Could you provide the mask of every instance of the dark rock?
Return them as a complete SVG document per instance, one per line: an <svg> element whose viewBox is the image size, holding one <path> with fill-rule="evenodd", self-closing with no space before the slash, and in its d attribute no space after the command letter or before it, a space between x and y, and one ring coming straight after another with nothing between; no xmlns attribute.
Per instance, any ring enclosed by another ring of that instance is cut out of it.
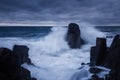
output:
<svg viewBox="0 0 120 80"><path fill-rule="evenodd" d="M8 68L10 69L6 71L9 71L6 73L8 76L10 80L30 80L31 79L30 72L30 71L26 69L19 66L15 66L15 67Z"/></svg>
<svg viewBox="0 0 120 80"><path fill-rule="evenodd" d="M91 55L90 60L90 65L93 66L97 66L104 65L106 54L107 48L106 43L106 39L104 38L97 38L96 42L96 46L92 47L91 48L90 57Z"/></svg>
<svg viewBox="0 0 120 80"><path fill-rule="evenodd" d="M11 65L18 65L18 57L15 55L13 53L10 49L4 48L0 48L0 64L2 64L1 67L5 68L3 67L10 64ZM7 67L9 67L8 65Z"/></svg>
<svg viewBox="0 0 120 80"><path fill-rule="evenodd" d="M9 49L5 48L0 48L0 80L31 80L32 78L31 79L30 71L22 67L20 67L22 66L18 64L19 60L18 56L17 55L16 56L14 52Z"/></svg>
<svg viewBox="0 0 120 80"><path fill-rule="evenodd" d="M108 57L108 66L106 67L110 67L108 68L112 69L109 74L109 79L107 80L120 80L120 35L116 35L110 47Z"/></svg>
<svg viewBox="0 0 120 80"><path fill-rule="evenodd" d="M96 65L99 66L100 65L104 65L104 63L106 55L107 46L106 43L106 39L104 38L97 38L96 44L97 50L97 52L98 56Z"/></svg>
<svg viewBox="0 0 120 80"><path fill-rule="evenodd" d="M120 35L116 35L113 40L112 45L111 43L110 49L113 49L117 47L120 47Z"/></svg>
<svg viewBox="0 0 120 80"><path fill-rule="evenodd" d="M97 38L96 44L97 45L91 48L91 52L90 57L91 55L90 60L90 65L93 66L103 66L111 69L111 71L105 76L105 80L120 80L120 35L116 35L115 38L114 38L112 43L110 47L108 49L106 46L106 41L105 39ZM96 74L98 72L99 72L99 70L97 71L96 69L91 69L90 67L90 72Z"/></svg>
<svg viewBox="0 0 120 80"><path fill-rule="evenodd" d="M120 72L120 36L118 35L116 35L110 47L108 57L107 56L108 60L108 66L107 67L111 69L113 69Z"/></svg>
<svg viewBox="0 0 120 80"><path fill-rule="evenodd" d="M0 73L0 80L9 80L9 79L6 74L5 74L1 72Z"/></svg>
<svg viewBox="0 0 120 80"><path fill-rule="evenodd" d="M19 59L19 63L20 65L24 63L26 63L31 64L31 60L29 59L29 55L28 54L29 48L27 46L21 45L14 45L13 50L14 54L17 55L18 59Z"/></svg>
<svg viewBox="0 0 120 80"><path fill-rule="evenodd" d="M95 66L97 62L96 62L98 54L96 52L96 47L91 47L90 54L90 66Z"/></svg>
<svg viewBox="0 0 120 80"><path fill-rule="evenodd" d="M75 23L70 23L68 26L67 36L66 37L66 41L67 41L69 46L71 47L69 48L80 48L84 43L83 39L80 37L81 33L79 27L79 25Z"/></svg>
<svg viewBox="0 0 120 80"><path fill-rule="evenodd" d="M120 72L112 69L109 73L110 74L106 75L105 80L120 80Z"/></svg>
<svg viewBox="0 0 120 80"><path fill-rule="evenodd" d="M89 69L90 73L92 73L96 74L102 72L100 71L104 71L101 69L96 67L92 67Z"/></svg>

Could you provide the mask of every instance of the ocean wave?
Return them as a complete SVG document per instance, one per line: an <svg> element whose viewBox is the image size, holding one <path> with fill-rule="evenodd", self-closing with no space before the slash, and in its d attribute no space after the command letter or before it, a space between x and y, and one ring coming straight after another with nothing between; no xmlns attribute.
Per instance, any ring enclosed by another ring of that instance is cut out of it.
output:
<svg viewBox="0 0 120 80"><path fill-rule="evenodd" d="M48 35L40 37L37 39L32 38L34 39L10 38L12 37L6 38L0 38L0 47L6 47L10 49L12 49L13 45L17 44L20 45L26 45L30 48L29 52L29 56L33 64L35 64L35 66L31 66L26 64L22 65L24 67L30 70L32 75L32 76L37 78L37 80L70 80L73 75L77 70L78 72L78 68L81 67L81 63L86 62L84 63L89 63L90 53L90 47L95 44L95 41L96 37L104 37L105 35L101 32L92 27L80 27L82 35L82 38L87 41L87 44L84 45L80 48L82 49L70 49L66 41L65 42L66 31L67 33L67 28L65 27L53 27L52 26L51 31Z"/></svg>

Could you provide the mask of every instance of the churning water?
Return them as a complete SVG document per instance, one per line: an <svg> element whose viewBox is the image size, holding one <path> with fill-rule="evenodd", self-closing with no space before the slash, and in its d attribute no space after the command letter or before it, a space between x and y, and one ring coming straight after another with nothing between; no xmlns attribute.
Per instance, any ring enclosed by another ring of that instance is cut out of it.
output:
<svg viewBox="0 0 120 80"><path fill-rule="evenodd" d="M37 78L37 80L79 80L84 80L90 76L91 75L88 71L89 67L87 66L82 66L81 63L89 63L90 61L90 47L94 45L95 45L96 39L96 37L106 37L106 33L100 31L93 27L80 27L81 31L81 37L88 43L84 45L83 45L81 49L70 49L66 41L65 42L65 38L67 31L67 27L1 27L0 30L0 47L6 47L10 49L12 49L13 45L17 44L20 45L25 45L29 47L29 56L32 62L36 66L32 66L25 64L21 65L31 71L32 78L33 77ZM110 42L109 43L110 45Z"/></svg>

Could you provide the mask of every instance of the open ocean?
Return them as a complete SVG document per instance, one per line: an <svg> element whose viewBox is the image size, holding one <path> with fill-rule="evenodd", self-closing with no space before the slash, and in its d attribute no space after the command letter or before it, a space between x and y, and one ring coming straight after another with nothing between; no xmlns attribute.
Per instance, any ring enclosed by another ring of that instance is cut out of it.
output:
<svg viewBox="0 0 120 80"><path fill-rule="evenodd" d="M38 27L32 26L34 27L30 27L24 26L26 27L15 26L17 27L0 27L0 47L5 47L11 49L12 49L13 45L17 44L20 45L25 45L29 47L29 56L32 62L36 66L32 66L25 64L21 65L31 71L32 78L33 77L37 78L37 80L83 80L88 79L91 74L87 71L89 68L90 67L86 66L83 68L82 67L81 63L89 63L90 59L90 47L94 45L95 45L96 39L96 37L107 37L108 43L107 42L108 46L109 46L113 38L116 34L120 34L120 28L119 26L113 27L115 26L103 27L105 26L99 27L100 26L94 27L80 27L81 31L81 37L88 43L84 45L83 45L81 49L70 49L66 41L65 40L66 33L67 31L67 27L54 27L50 26L46 27ZM82 69L78 69L81 68L82 68ZM79 79L78 78L79 75Z"/></svg>

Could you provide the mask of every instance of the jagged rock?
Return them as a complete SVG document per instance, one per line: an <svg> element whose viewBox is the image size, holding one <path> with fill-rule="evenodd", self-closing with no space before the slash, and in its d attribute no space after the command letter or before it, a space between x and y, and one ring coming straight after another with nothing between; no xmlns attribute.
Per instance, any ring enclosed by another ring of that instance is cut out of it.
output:
<svg viewBox="0 0 120 80"><path fill-rule="evenodd" d="M108 66L106 67L108 67L115 70L120 71L120 36L118 35L116 35L110 47L108 57Z"/></svg>
<svg viewBox="0 0 120 80"><path fill-rule="evenodd" d="M18 65L19 61L18 62L18 57L15 55L13 53L10 49L4 48L0 48L0 64L2 64L1 67L2 65L4 69L4 66L11 64L12 65ZM8 65L7 67L9 67Z"/></svg>
<svg viewBox="0 0 120 80"><path fill-rule="evenodd" d="M107 57L105 58L107 58L107 62L106 63L107 67L111 69L110 73L108 74L105 80L120 80L120 35L116 35L109 49L109 52Z"/></svg>
<svg viewBox="0 0 120 80"><path fill-rule="evenodd" d="M0 80L31 80L32 79L30 75L30 71L22 67L21 66L21 65L17 63L19 63L19 59L17 55L11 50L6 48L0 48Z"/></svg>
<svg viewBox="0 0 120 80"><path fill-rule="evenodd" d="M29 48L27 46L21 45L14 45L13 50L14 54L17 55L18 59L19 59L19 63L20 65L24 63L26 63L31 64L31 60L29 59L29 55L28 54Z"/></svg>
<svg viewBox="0 0 120 80"><path fill-rule="evenodd" d="M120 55L120 53L119 55L120 51L120 39L119 35L116 35L110 47L111 48L107 48L106 43L106 39L104 38L97 38L96 42L96 46L92 47L91 48L90 57L91 55L90 60L90 65L93 66L102 66L100 65L107 67L111 69L116 69L120 71L120 67L119 69L120 65L120 59L119 61Z"/></svg>
<svg viewBox="0 0 120 80"><path fill-rule="evenodd" d="M107 47L106 44L106 39L104 38L97 38L96 42L96 46L92 47L91 48L90 57L91 55L90 60L90 65L92 66L96 66L103 65L105 60Z"/></svg>
<svg viewBox="0 0 120 80"><path fill-rule="evenodd" d="M75 23L70 23L68 26L67 36L66 37L66 41L67 41L69 46L71 47L69 48L79 48L83 45L81 44L84 44L84 42L82 38L80 37L81 35L80 28L79 30L79 25Z"/></svg>
<svg viewBox="0 0 120 80"><path fill-rule="evenodd" d="M91 52L90 57L91 55L90 61L90 65L95 66L104 66L111 69L111 70L107 76L106 74L105 80L120 80L120 35L116 35L115 38L114 38L112 43L110 47L108 49L106 46L106 40L104 39L99 39L101 38L97 39L96 46L95 46L91 48ZM93 71L95 71L97 70L92 70L92 72L96 73Z"/></svg>

